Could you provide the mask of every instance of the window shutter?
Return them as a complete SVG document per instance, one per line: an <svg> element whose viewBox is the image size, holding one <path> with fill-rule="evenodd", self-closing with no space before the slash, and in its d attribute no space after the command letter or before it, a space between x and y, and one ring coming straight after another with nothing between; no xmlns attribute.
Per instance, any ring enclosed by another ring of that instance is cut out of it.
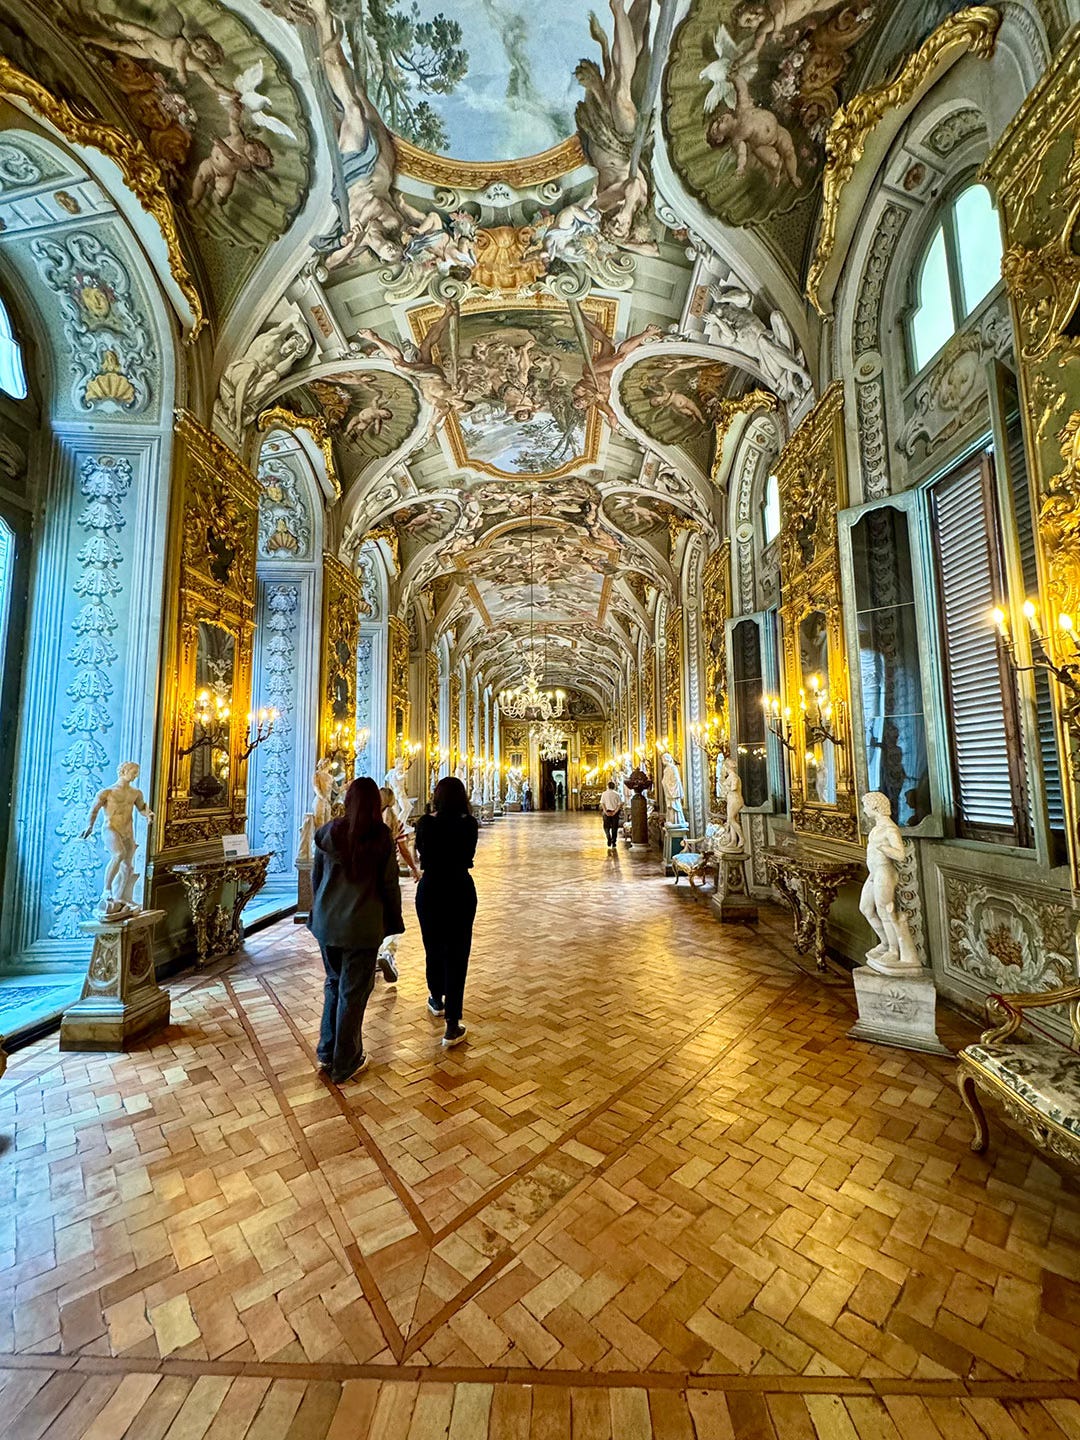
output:
<svg viewBox="0 0 1080 1440"><path fill-rule="evenodd" d="M986 462L978 462L939 482L932 491L943 654L953 760L958 833L970 838L1010 844L1027 844L1026 812L1018 804L1021 794L1018 730L1010 693L1006 690L998 638L988 618L1000 598L997 536Z"/></svg>

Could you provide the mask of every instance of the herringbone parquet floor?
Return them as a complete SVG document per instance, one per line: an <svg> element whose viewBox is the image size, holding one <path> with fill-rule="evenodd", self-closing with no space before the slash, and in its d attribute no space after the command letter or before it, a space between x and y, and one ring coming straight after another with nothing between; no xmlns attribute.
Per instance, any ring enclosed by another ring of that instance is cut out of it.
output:
<svg viewBox="0 0 1080 1440"><path fill-rule="evenodd" d="M312 1050L322 979L311 937L288 921L256 937L237 961L176 984L171 1029L128 1056L58 1056L54 1038L15 1055L0 1094L0 1435L9 1440L343 1440L347 1437L575 1440L734 1437L996 1440L1080 1436L1080 1189L997 1124L989 1158L973 1157L948 1062L849 1041L850 987L810 974L793 960L783 915L766 913L757 932L719 927L698 897L659 878L653 856L605 853L596 817L511 816L482 833L477 880L482 900L466 1007L471 1043L444 1055L427 1014L416 922L401 947L401 985L374 993L364 1040L374 1062L362 1080L340 1091L315 1075Z"/></svg>

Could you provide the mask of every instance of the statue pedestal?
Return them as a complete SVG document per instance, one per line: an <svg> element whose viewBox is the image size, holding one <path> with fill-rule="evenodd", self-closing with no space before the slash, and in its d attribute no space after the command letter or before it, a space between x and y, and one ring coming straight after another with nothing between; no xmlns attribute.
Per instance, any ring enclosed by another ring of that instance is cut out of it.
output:
<svg viewBox="0 0 1080 1440"><path fill-rule="evenodd" d="M848 1032L849 1038L934 1054L951 1055L936 1033L936 988L930 970L922 969L900 974L885 974L864 965L854 970L853 976L859 1016L858 1023Z"/></svg>
<svg viewBox="0 0 1080 1440"><path fill-rule="evenodd" d="M663 869L666 876L674 875L672 860L675 855L681 852L684 847L684 843L689 833L688 826L677 826L665 825L663 836Z"/></svg>
<svg viewBox="0 0 1080 1440"><path fill-rule="evenodd" d="M648 806L643 793L635 792L631 800L630 809L631 843L648 846L649 842L648 821Z"/></svg>
<svg viewBox="0 0 1080 1440"><path fill-rule="evenodd" d="M308 859L296 859L295 866L298 876L297 893L298 891L297 906L293 919L295 924L306 924L309 918L313 901L312 880L312 861Z"/></svg>
<svg viewBox="0 0 1080 1440"><path fill-rule="evenodd" d="M94 937L93 951L81 998L64 1013L61 1023L59 1047L61 1051L123 1051L133 1039L168 1025L170 1014L170 996L158 986L155 974L153 932L157 922L166 916L164 910L147 910L122 919L82 922L80 930Z"/></svg>
<svg viewBox="0 0 1080 1440"><path fill-rule="evenodd" d="M716 889L709 902L712 909L722 923L756 923L758 919L758 906L750 894L746 877L747 856L744 849L730 851L718 850L714 852L717 860L717 874Z"/></svg>

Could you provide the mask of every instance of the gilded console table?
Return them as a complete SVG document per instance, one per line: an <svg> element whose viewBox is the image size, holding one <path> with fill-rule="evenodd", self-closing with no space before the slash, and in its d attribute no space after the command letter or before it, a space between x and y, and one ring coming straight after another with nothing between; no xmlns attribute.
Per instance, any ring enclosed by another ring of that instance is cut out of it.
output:
<svg viewBox="0 0 1080 1440"><path fill-rule="evenodd" d="M243 944L244 932L241 916L244 907L264 885L269 861L274 856L272 852L229 858L214 858L170 865L169 870L183 885L189 904L195 929L199 964L235 953ZM230 886L233 892L231 903L226 903L225 894Z"/></svg>
<svg viewBox="0 0 1080 1440"><path fill-rule="evenodd" d="M762 853L768 879L791 909L794 919L794 945L799 954L813 953L817 968L823 971L827 968L825 939L828 914L839 890L844 884L861 877L865 867L860 861L814 854L798 849L771 846Z"/></svg>

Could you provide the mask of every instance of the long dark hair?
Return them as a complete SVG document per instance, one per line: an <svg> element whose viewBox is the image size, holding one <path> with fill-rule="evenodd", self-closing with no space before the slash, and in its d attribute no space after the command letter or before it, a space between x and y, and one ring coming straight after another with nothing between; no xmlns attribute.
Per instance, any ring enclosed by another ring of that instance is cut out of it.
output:
<svg viewBox="0 0 1080 1440"><path fill-rule="evenodd" d="M432 799L432 810L435 815L449 819L466 817L472 814L467 792L463 783L458 777L452 775L442 778L436 785Z"/></svg>
<svg viewBox="0 0 1080 1440"><path fill-rule="evenodd" d="M382 802L379 787L371 777L359 777L351 783L345 795L344 814L333 821L331 827L331 840L347 876L353 883L360 880L367 865L380 861L384 863L392 843L390 832L382 818Z"/></svg>

